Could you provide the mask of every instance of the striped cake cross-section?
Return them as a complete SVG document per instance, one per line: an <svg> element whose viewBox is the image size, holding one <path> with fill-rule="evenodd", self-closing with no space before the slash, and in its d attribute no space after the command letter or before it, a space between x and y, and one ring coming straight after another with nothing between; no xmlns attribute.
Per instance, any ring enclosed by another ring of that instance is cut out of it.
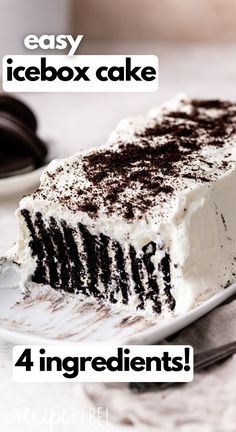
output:
<svg viewBox="0 0 236 432"><path fill-rule="evenodd" d="M77 229L68 226L65 220L56 221L54 217L45 220L40 212L32 214L24 208L21 212L30 234L29 245L32 251L32 255L36 261L36 267L32 277L32 282L47 284L56 289L62 288L66 291L73 293L82 293L86 295L92 295L99 299L107 300L112 303L120 301L124 304L128 304L130 296L136 295L137 309L144 309L147 298L152 301L154 311L161 313L161 301L159 293L158 279L152 259L156 252L156 242L150 242L138 252L131 244L126 252L118 241L112 239L102 233L94 236L84 224L78 223ZM164 282L164 293L171 309L176 305L171 293L169 255L165 254L158 265L158 272Z"/></svg>

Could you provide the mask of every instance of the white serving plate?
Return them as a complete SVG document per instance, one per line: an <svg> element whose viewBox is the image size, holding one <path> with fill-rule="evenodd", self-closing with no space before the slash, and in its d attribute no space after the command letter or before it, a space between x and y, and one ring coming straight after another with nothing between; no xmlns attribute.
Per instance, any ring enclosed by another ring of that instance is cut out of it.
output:
<svg viewBox="0 0 236 432"><path fill-rule="evenodd" d="M39 185L40 176L45 168L44 166L29 172L0 179L0 199L8 197L8 198L13 195L17 195L18 193L33 189Z"/></svg>
<svg viewBox="0 0 236 432"><path fill-rule="evenodd" d="M78 300L78 296L74 295L69 296L45 286L32 284L30 294L24 296L19 288L16 273L10 268L0 280L0 338L15 344L64 343L93 343L97 342L114 343L124 343L149 344L156 343L182 329L207 313L236 293L236 283L219 292L184 315L166 320L155 318L149 319L141 315L131 315L123 308L112 308L104 305L100 306L92 299Z"/></svg>

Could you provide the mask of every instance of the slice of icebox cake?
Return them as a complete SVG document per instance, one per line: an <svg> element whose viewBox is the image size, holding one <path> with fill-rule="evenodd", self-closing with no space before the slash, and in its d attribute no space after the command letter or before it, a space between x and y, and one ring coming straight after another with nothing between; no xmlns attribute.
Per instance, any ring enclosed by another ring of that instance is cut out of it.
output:
<svg viewBox="0 0 236 432"><path fill-rule="evenodd" d="M151 314L181 314L189 310L195 305L235 281L236 261L236 104L218 100L191 100L181 95L166 104L151 110L147 115L123 120L111 135L106 145L73 155L65 159L52 161L43 173L40 186L36 192L23 198L17 211L19 230L18 241L11 253L18 264L23 283L29 280L39 284L49 284L53 289L94 297L99 302L104 302Z"/></svg>

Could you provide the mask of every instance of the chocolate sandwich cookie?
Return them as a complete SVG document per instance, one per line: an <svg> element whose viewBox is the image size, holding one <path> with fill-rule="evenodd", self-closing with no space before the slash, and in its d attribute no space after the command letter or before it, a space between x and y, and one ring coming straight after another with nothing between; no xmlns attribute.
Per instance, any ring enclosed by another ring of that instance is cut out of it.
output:
<svg viewBox="0 0 236 432"><path fill-rule="evenodd" d="M1 95L0 98L0 112L4 112L10 114L20 121L20 122L24 124L34 132L36 132L37 126L37 120L34 114L31 109L27 107L24 103L17 99L13 97L6 95Z"/></svg>
<svg viewBox="0 0 236 432"><path fill-rule="evenodd" d="M20 172L27 172L36 168L42 165L47 153L47 149L43 141L36 135L37 127L37 121L33 112L22 102L10 96L2 95L4 96L0 96L0 136L1 140L0 153L0 177L5 177L14 175Z"/></svg>

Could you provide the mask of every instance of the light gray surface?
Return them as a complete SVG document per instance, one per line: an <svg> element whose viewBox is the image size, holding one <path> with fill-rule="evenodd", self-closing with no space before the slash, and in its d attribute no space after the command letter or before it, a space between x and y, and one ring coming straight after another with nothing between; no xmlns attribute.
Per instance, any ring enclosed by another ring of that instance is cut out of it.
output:
<svg viewBox="0 0 236 432"><path fill-rule="evenodd" d="M175 386L162 391L154 391L150 393L132 394L125 384L100 384L96 387L92 384L86 384L85 388L90 399L96 404L108 405L111 418L121 423L130 418L139 430L139 428L151 432L157 431L172 432L197 432L201 431L222 432L235 432L236 418L235 404L236 400L235 384L236 372L236 355L219 364L196 374L193 382L185 385ZM235 300L219 307L212 312L182 331L176 336L164 342L168 344L186 344L190 341L196 353L202 353L208 350L216 348L224 344L235 341L236 327L236 317L235 312L236 304Z"/></svg>
<svg viewBox="0 0 236 432"><path fill-rule="evenodd" d="M195 97L219 97L236 99L236 47L232 46L196 47L198 46L158 47L152 44L143 46L93 47L90 52L111 53L160 53L160 91L156 94L29 94L21 96L36 110L40 118L40 128L41 136L50 141L53 155L63 156L74 152L79 149L103 143L111 130L122 117L137 114L173 96L178 92L184 91ZM235 387L235 358L208 373L199 385L199 379L191 385L190 414L185 424L186 413L184 409L185 399L184 390L179 391L177 399L171 395L167 397L160 395L160 404L156 403L152 409L158 412L163 421L159 424L159 431L167 432L173 428L182 432L196 431L196 416L202 415L200 428L205 432L234 432L236 428L232 429L232 417L235 411L236 392ZM26 385L12 383L10 376L10 347L2 345L0 351L0 372L2 378L0 384L0 406L3 414L9 418L15 408L22 412L28 408L41 409L41 415L46 408L60 410L70 406L74 407L82 403L80 387L72 384ZM14 213L19 197L0 203L1 238L0 247L1 255L16 239L16 228ZM1 432L41 431L43 426L29 424L25 422L0 426ZM60 424L51 429L60 432L79 430L78 426ZM125 431L124 425L117 430ZM152 395L150 395L150 404L152 404ZM168 422L164 422L164 417L168 418ZM109 431L114 430L109 426Z"/></svg>

